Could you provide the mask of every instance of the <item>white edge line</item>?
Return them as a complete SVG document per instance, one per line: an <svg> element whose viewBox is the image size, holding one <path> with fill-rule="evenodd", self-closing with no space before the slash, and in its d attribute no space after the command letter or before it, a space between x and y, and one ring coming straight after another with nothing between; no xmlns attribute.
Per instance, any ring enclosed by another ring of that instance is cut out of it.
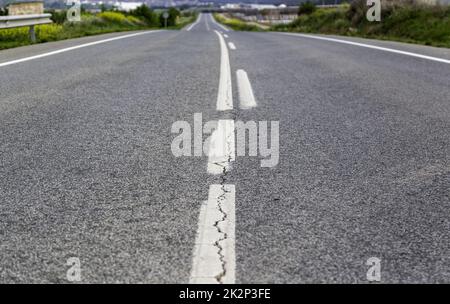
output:
<svg viewBox="0 0 450 304"><path fill-rule="evenodd" d="M201 12L198 16L197 20L193 23L187 28L187 31L189 31L196 25L200 22L202 16Z"/></svg>
<svg viewBox="0 0 450 304"><path fill-rule="evenodd" d="M220 23L215 20L212 14L210 14L212 22L220 27L225 31L227 32L231 30L229 29Z"/></svg>
<svg viewBox="0 0 450 304"><path fill-rule="evenodd" d="M29 61L46 57L66 52L95 45L113 41L122 39L129 38L142 35L160 32L160 30L156 30L154 31L149 31L121 36L92 42L71 47L61 49L54 51L33 56L23 58L11 61L0 63L0 67L2 67Z"/></svg>
<svg viewBox="0 0 450 304"><path fill-rule="evenodd" d="M404 51L388 48L382 47L361 43L354 42L332 38L322 37L318 36L301 34L289 33L284 33L278 32L276 33L281 34L301 37L314 39L334 42L351 45L374 49L408 56L424 59L443 63L450 64L450 60L445 59L441 58L424 55L421 54Z"/></svg>

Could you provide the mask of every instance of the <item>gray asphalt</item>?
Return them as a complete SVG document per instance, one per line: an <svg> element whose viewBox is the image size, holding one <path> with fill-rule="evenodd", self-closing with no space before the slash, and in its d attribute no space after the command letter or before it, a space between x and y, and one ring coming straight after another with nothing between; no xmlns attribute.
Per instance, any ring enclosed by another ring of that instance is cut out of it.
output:
<svg viewBox="0 0 450 304"><path fill-rule="evenodd" d="M273 33L230 32L226 40L235 43L237 50L230 52L235 106L230 117L245 121L280 121L280 163L275 168L261 168L259 157L238 157L225 181L236 185L236 283L366 283L367 258L380 257L382 265L382 283L450 283L450 65L407 56L335 43ZM171 124L179 119L193 123L193 113L202 112L204 121L223 117L215 109L220 67L220 48L214 24L202 21L190 31L163 31L110 42L0 68L0 283L66 283L67 258L80 257L84 282L188 283L201 202L207 199L209 185L220 182L220 178L206 174L206 157L175 158L171 152ZM125 34L121 33L50 43L0 52L0 63L62 48ZM251 110L239 110L235 74L237 68L247 71L259 106ZM450 50L353 38L341 38L449 59Z"/></svg>

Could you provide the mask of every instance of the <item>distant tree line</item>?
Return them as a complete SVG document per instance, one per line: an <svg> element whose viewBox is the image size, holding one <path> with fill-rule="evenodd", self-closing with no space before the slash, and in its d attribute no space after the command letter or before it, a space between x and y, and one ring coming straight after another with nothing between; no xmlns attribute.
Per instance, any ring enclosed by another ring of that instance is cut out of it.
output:
<svg viewBox="0 0 450 304"><path fill-rule="evenodd" d="M149 26L158 26L162 27L165 25L165 21L163 17L163 13L159 14L155 12L145 4L142 5L131 11L130 14L137 17L141 17ZM177 18L181 15L180 11L172 7L167 11L168 15L167 22L167 26L176 26Z"/></svg>

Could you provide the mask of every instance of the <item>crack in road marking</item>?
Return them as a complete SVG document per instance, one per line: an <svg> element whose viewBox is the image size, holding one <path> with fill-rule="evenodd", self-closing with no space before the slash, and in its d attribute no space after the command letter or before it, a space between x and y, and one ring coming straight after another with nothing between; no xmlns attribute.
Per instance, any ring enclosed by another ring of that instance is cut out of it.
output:
<svg viewBox="0 0 450 304"><path fill-rule="evenodd" d="M193 265L190 277L190 283L203 283L226 284L235 282L235 186L224 183L226 179L222 179L222 183L210 185L208 197L208 201L202 204L199 219L199 223L195 245L193 259Z"/></svg>

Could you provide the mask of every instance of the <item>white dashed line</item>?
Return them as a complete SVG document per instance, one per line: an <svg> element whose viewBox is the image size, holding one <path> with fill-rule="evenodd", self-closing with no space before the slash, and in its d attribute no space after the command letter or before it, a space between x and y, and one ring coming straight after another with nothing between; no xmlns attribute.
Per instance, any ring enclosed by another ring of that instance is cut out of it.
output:
<svg viewBox="0 0 450 304"><path fill-rule="evenodd" d="M247 73L243 70L237 70L236 74L237 78L237 82L240 102L240 108L243 109L249 109L257 106L251 85Z"/></svg>
<svg viewBox="0 0 450 304"><path fill-rule="evenodd" d="M113 41L129 38L153 33L161 32L157 30L155 31L149 31L131 34L106 39L92 42L75 46L70 47L61 49L54 51L33 56L28 57L15 60L2 63L0 63L0 67L2 67L15 64L33 60L50 56L70 51L78 49L96 45Z"/></svg>
<svg viewBox="0 0 450 304"><path fill-rule="evenodd" d="M220 71L219 86L217 100L217 110L220 111L232 110L233 108L232 88L231 77L231 71L229 59L228 49L226 45L225 41L221 34L217 31L215 31L219 38L220 43L221 55Z"/></svg>
<svg viewBox="0 0 450 304"><path fill-rule="evenodd" d="M235 143L234 120L217 120L217 128L212 132L211 136L207 139L205 143L208 148L207 152L208 158L207 171L209 174L213 174L217 175L222 174L230 170L231 162L235 160Z"/></svg>
<svg viewBox="0 0 450 304"><path fill-rule="evenodd" d="M231 284L235 283L235 186L227 184L222 185L218 184L212 184L209 189L208 201L203 202L200 210L199 223L196 239L193 257L193 264L189 282L195 284L216 284L220 283Z"/></svg>
<svg viewBox="0 0 450 304"><path fill-rule="evenodd" d="M232 42L228 42L228 45L231 50L236 50L236 47L234 43Z"/></svg>
<svg viewBox="0 0 450 304"><path fill-rule="evenodd" d="M450 64L450 60L445 59L441 58L424 55L416 53L409 52L388 48L382 47L366 44L348 41L339 39L323 37L318 36L301 34L289 33L278 33L281 34L295 36L306 38L321 40L340 43L345 44L368 48L383 51L404 55L424 59L439 62Z"/></svg>
<svg viewBox="0 0 450 304"><path fill-rule="evenodd" d="M226 38L230 37L226 34L224 34L224 37Z"/></svg>

